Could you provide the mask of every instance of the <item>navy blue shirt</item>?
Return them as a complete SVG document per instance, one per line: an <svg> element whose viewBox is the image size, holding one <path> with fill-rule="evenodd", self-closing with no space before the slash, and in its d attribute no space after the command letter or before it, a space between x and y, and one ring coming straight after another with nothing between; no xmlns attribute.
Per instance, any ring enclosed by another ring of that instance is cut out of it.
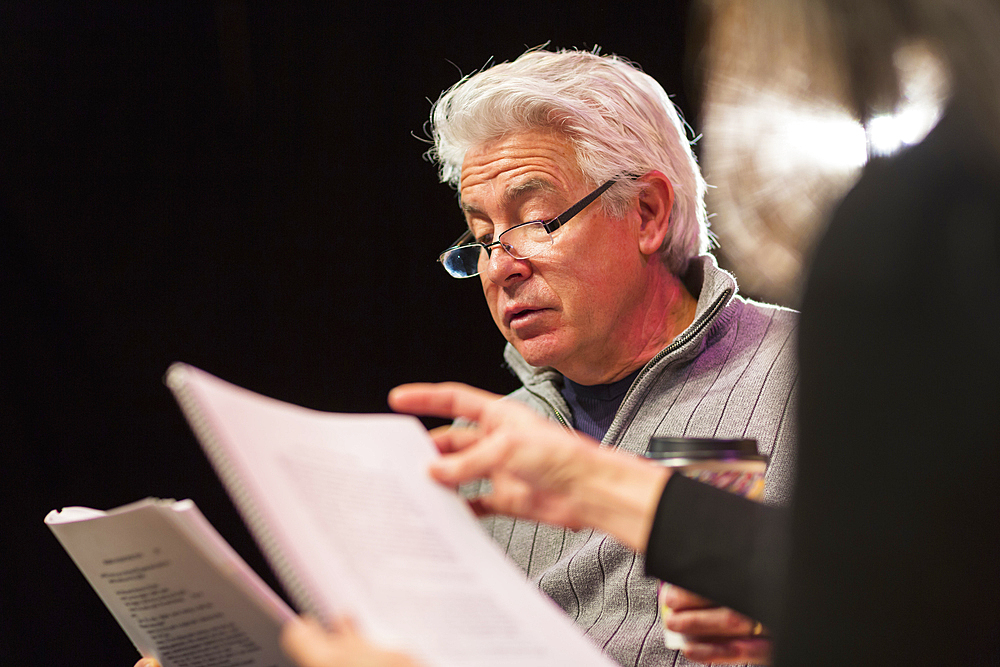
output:
<svg viewBox="0 0 1000 667"><path fill-rule="evenodd" d="M571 408L574 428L600 441L607 432L626 393L641 370L640 368L621 380L609 384L591 385L582 385L565 378L561 393Z"/></svg>

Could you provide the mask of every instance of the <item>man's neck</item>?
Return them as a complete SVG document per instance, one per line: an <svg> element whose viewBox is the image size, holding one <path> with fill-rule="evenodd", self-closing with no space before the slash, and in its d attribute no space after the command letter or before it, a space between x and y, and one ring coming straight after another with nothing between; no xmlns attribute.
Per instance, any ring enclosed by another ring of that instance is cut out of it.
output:
<svg viewBox="0 0 1000 667"><path fill-rule="evenodd" d="M586 385L609 384L625 377L642 367L693 323L697 307L697 300L678 277L669 274L651 287L646 299L644 309L637 313L634 324L628 329L614 355L601 364L590 364L568 365L563 368L557 368L563 375L579 384Z"/></svg>

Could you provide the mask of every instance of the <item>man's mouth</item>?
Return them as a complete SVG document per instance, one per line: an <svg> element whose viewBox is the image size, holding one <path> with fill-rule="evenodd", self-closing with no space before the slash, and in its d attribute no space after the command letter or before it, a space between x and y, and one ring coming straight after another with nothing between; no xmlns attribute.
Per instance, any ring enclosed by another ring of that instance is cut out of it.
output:
<svg viewBox="0 0 1000 667"><path fill-rule="evenodd" d="M512 328L516 328L528 324L546 309L540 308L523 308L510 311L507 318L507 325Z"/></svg>

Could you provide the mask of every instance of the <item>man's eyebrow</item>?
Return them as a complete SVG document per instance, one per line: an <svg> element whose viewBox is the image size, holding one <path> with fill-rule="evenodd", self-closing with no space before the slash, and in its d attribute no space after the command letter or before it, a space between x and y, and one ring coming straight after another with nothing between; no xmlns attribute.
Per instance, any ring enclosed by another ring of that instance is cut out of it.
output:
<svg viewBox="0 0 1000 667"><path fill-rule="evenodd" d="M526 195L541 192L551 193L557 191L556 187L550 180L539 178L533 178L516 185L508 187L503 194L501 198L501 203L506 206Z"/></svg>
<svg viewBox="0 0 1000 667"><path fill-rule="evenodd" d="M508 206L524 196L538 192L547 192L545 193L557 192L557 188L551 181L541 178L532 178L507 188L502 194L499 202L502 208ZM464 213L472 215L483 215L483 211L477 207L460 199L460 207Z"/></svg>

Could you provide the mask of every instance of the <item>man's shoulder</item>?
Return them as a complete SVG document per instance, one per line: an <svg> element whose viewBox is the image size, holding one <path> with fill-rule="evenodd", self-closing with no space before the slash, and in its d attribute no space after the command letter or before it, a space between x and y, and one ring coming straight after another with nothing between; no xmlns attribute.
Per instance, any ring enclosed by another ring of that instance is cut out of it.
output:
<svg viewBox="0 0 1000 667"><path fill-rule="evenodd" d="M798 365L797 354L797 335L799 312L789 308L736 297L728 304L706 336L705 345L699 352L713 363L743 368L749 373L772 373L777 369L785 369L782 374L789 383L794 383Z"/></svg>
<svg viewBox="0 0 1000 667"><path fill-rule="evenodd" d="M729 317L722 316L730 325L738 325L743 326L755 324L762 324L770 334L789 334L797 328L799 321L799 311L780 305L765 303L738 295L733 300L727 307Z"/></svg>

